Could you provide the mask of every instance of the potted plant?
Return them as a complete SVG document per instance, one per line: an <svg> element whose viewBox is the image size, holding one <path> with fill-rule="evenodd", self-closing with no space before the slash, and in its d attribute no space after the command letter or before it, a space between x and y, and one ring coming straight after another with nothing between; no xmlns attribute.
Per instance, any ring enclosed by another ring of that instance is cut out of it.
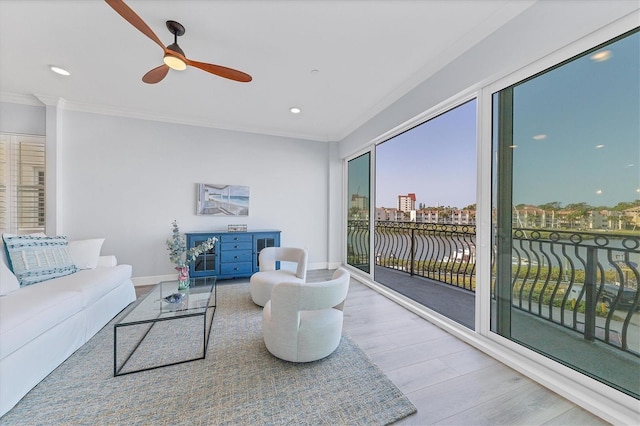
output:
<svg viewBox="0 0 640 426"><path fill-rule="evenodd" d="M173 228L171 237L166 240L167 249L170 253L170 261L176 265L175 269L178 273L178 290L184 290L188 289L190 284L189 275L189 269L188 264L194 261L201 254L213 248L217 240L215 237L210 238L198 245L187 250L185 235L181 234L176 219L172 223Z"/></svg>

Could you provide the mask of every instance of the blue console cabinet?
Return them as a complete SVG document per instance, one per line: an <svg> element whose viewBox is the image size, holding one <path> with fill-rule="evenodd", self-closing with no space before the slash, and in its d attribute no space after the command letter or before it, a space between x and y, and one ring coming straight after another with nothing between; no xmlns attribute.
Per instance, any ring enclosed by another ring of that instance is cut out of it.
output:
<svg viewBox="0 0 640 426"><path fill-rule="evenodd" d="M280 230L260 230L258 231L236 232L217 231L186 233L187 248L191 248L214 236L218 240L212 249L197 257L195 261L190 264L190 277L216 276L220 279L228 279L244 277L248 277L259 270L258 256L261 250L266 247L280 247Z"/></svg>

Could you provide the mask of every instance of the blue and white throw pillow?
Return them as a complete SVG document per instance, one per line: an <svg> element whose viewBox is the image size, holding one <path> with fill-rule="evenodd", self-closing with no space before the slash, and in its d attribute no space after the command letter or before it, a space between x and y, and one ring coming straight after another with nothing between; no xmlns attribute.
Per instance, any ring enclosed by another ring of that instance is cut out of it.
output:
<svg viewBox="0 0 640 426"><path fill-rule="evenodd" d="M25 286L74 273L78 271L68 251L68 244L66 236L60 236L52 237L27 235L11 236L3 235L4 242L10 267L21 286Z"/></svg>

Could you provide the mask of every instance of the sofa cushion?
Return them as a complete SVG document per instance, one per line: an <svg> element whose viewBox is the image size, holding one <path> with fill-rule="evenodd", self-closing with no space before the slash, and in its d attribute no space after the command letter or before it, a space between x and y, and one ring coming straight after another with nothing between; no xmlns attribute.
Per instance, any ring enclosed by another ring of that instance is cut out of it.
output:
<svg viewBox="0 0 640 426"><path fill-rule="evenodd" d="M19 288L19 283L17 279L8 267L5 254L5 250L1 248L0 253L0 296L3 296Z"/></svg>
<svg viewBox="0 0 640 426"><path fill-rule="evenodd" d="M82 310L82 295L77 292L58 290L44 283L40 283L20 289L4 297L0 297L0 360L6 356L42 334L59 323L76 314Z"/></svg>
<svg viewBox="0 0 640 426"><path fill-rule="evenodd" d="M67 240L65 236L45 237L28 235L22 236L12 236L2 235L9 259L10 267L22 286L28 285L75 273L77 269L69 253Z"/></svg>
<svg viewBox="0 0 640 426"><path fill-rule="evenodd" d="M74 264L79 269L93 269L97 267L98 261L102 246L105 240L104 238L98 238L96 239L92 239L69 241L68 244L68 249Z"/></svg>
<svg viewBox="0 0 640 426"><path fill-rule="evenodd" d="M108 293L120 285L125 281L131 278L132 270L131 265L124 264L113 267L102 267L93 269L81 270L71 275L61 277L44 283L38 284L52 287L58 291L75 291L80 293L82 297L82 306L86 307L94 303Z"/></svg>

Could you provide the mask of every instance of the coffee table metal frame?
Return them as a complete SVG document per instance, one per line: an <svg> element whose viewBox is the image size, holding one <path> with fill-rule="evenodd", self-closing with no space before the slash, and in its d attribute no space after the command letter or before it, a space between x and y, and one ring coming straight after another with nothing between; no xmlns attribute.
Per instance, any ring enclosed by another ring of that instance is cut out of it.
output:
<svg viewBox="0 0 640 426"><path fill-rule="evenodd" d="M169 281L161 282L145 295L128 307L119 321L114 324L114 377L193 361L205 358L216 307L217 291L216 276L191 278L191 287L187 290L177 291L178 281ZM202 356L179 361L162 364L124 372L122 370L156 323L164 321L177 320L199 316L203 317L203 341ZM123 327L135 326L143 324L151 324L149 328L138 341L133 349L118 368L117 362L118 340L118 330ZM162 298L177 292L185 294L185 301L181 303L168 303ZM209 323L207 325L207 315L211 312Z"/></svg>

